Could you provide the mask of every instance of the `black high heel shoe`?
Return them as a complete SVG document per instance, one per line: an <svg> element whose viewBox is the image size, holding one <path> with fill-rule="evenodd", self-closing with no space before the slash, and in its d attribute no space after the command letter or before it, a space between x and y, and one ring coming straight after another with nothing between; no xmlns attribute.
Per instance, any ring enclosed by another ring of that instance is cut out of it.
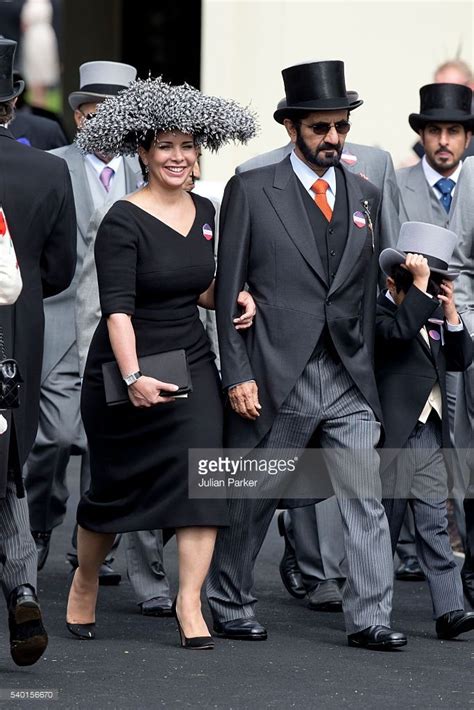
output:
<svg viewBox="0 0 474 710"><path fill-rule="evenodd" d="M172 612L176 620L181 642L181 647L192 650L210 650L214 649L214 642L211 636L195 637L188 638L185 636L178 617L176 609L176 597L172 606Z"/></svg>
<svg viewBox="0 0 474 710"><path fill-rule="evenodd" d="M83 624L69 623L66 619L66 626L69 632L76 638L83 640L91 640L95 639L95 622ZM72 585L76 571L77 570L71 570L70 578L69 591Z"/></svg>

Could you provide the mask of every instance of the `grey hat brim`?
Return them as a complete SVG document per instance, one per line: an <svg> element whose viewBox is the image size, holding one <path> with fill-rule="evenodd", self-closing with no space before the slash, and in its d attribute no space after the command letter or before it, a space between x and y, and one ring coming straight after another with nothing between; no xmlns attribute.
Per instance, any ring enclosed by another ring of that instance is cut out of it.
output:
<svg viewBox="0 0 474 710"><path fill-rule="evenodd" d="M385 274L385 275L390 276L391 268L396 265L400 265L406 261L407 253L391 248L386 248L380 253L379 262L380 267ZM460 272L451 271L430 267L430 271L440 275L447 280L452 281L456 280L459 276Z"/></svg>
<svg viewBox="0 0 474 710"><path fill-rule="evenodd" d="M11 100L19 96L23 91L25 87L25 83L23 80L19 80L13 84L13 92L5 96L0 96L0 102L6 102Z"/></svg>
<svg viewBox="0 0 474 710"><path fill-rule="evenodd" d="M100 94L89 92L83 92L77 91L71 93L68 98L68 102L72 110L76 110L80 105L88 103L94 103L101 102L108 98L115 96L112 94Z"/></svg>

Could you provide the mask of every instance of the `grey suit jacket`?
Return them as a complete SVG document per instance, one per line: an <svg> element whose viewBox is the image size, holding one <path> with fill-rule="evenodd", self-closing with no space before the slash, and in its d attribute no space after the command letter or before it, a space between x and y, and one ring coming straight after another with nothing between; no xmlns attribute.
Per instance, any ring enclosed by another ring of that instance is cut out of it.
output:
<svg viewBox="0 0 474 710"><path fill-rule="evenodd" d="M83 376L88 352L91 340L101 316L97 275L94 254L94 248L97 232L102 220L109 210L113 203L107 201L103 206L95 211L89 221L86 232L86 249L81 272L78 280L75 304L75 331L79 360L79 375ZM142 182L142 176L137 160L125 158L125 169L126 195L136 190Z"/></svg>
<svg viewBox="0 0 474 710"><path fill-rule="evenodd" d="M465 325L471 334L474 343L474 182L474 157L465 159L463 165L452 203L451 210L450 228L458 235L458 240L449 266L460 271L460 277L454 282L456 304L462 315ZM468 464L471 470L471 485L474 485L474 363L459 380L455 424L455 442L457 446L465 451L470 458Z"/></svg>
<svg viewBox="0 0 474 710"><path fill-rule="evenodd" d="M397 170L396 175L400 192L400 221L418 221L438 225L446 228L449 224L449 216L439 200L434 193L425 176L421 161L414 166Z"/></svg>
<svg viewBox="0 0 474 710"><path fill-rule="evenodd" d="M346 142L340 163L349 171L367 178L371 182L382 192L382 199L380 215L380 239L381 249L395 246L398 239L400 227L399 214L399 193L392 159L389 153L378 148ZM256 168L279 162L293 151L294 144L290 142L286 145L255 157L236 167L237 174Z"/></svg>
<svg viewBox="0 0 474 710"><path fill-rule="evenodd" d="M77 231L77 258L75 275L68 289L57 295L44 301L45 327L45 335L41 381L43 381L75 341L74 313L74 305L78 279L86 249L86 233L89 220L93 210L92 196L89 189L82 156L74 144L69 145L49 152L64 159L68 166L72 184L76 209Z"/></svg>

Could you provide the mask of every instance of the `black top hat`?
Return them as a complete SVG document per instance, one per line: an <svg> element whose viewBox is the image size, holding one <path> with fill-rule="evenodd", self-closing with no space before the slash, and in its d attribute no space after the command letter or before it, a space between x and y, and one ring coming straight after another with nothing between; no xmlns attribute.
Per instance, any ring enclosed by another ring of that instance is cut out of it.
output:
<svg viewBox="0 0 474 710"><path fill-rule="evenodd" d="M297 112L305 112L331 110L352 110L358 107L363 103L354 92L347 92L345 84L344 65L343 61L330 61L313 62L297 65L282 70L286 97L286 106L277 108L274 114L274 119L281 124L286 117Z"/></svg>
<svg viewBox="0 0 474 710"><path fill-rule="evenodd" d="M15 98L24 90L24 81L20 80L13 83L13 67L14 57L17 45L16 41L5 39L0 37L0 102L5 102Z"/></svg>
<svg viewBox="0 0 474 710"><path fill-rule="evenodd" d="M464 85L448 83L432 83L420 88L420 114L413 113L409 115L409 124L416 133L429 122L448 122L459 123L465 126L466 130L474 130L474 116L471 108L473 93L469 87Z"/></svg>

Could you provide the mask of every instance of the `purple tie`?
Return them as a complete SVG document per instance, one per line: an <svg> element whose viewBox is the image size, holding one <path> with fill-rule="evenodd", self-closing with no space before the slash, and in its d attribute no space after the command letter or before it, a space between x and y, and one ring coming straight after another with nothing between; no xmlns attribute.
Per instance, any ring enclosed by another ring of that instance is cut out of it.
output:
<svg viewBox="0 0 474 710"><path fill-rule="evenodd" d="M99 178L104 187L107 192L109 192L111 180L115 172L110 166L105 166L100 174Z"/></svg>

